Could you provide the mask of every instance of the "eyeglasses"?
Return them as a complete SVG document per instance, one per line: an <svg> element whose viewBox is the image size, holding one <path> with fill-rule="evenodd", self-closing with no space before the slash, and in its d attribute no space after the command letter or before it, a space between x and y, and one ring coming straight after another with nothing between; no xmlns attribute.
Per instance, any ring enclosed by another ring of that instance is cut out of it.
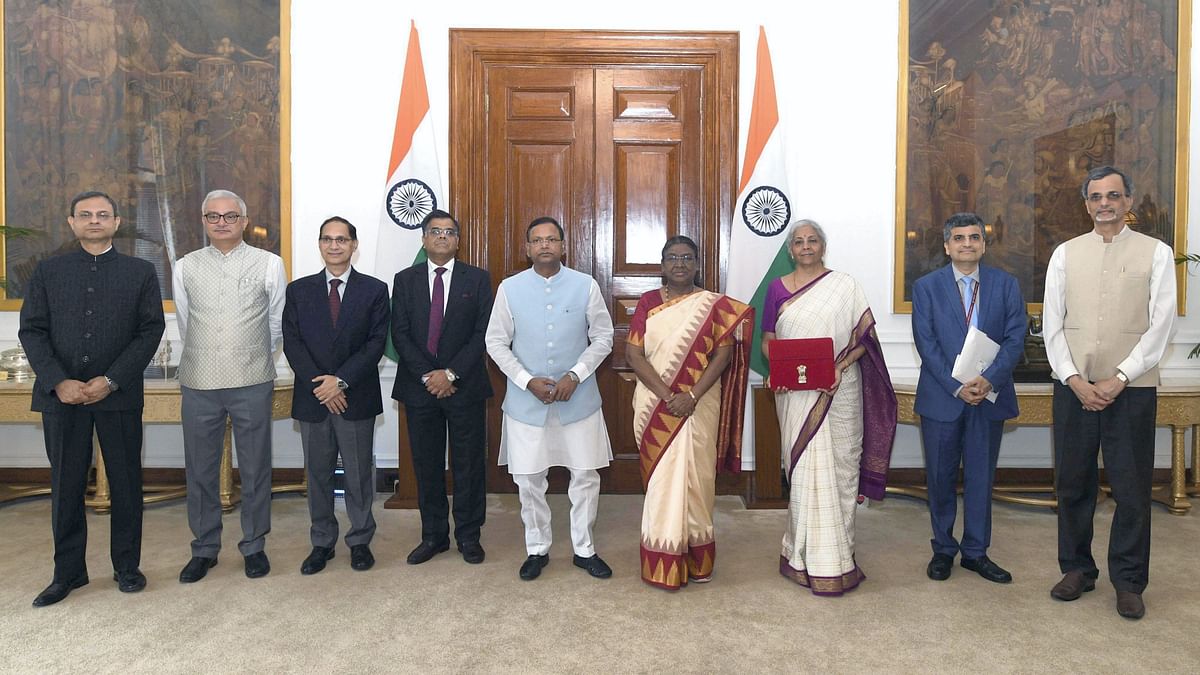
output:
<svg viewBox="0 0 1200 675"><path fill-rule="evenodd" d="M203 216L206 221L211 224L216 224L222 220L227 224L236 224L243 216L236 212L229 212L221 214L213 212L203 214Z"/></svg>
<svg viewBox="0 0 1200 675"><path fill-rule="evenodd" d="M530 240L530 244L537 246L544 244L556 244L562 242L562 239L557 237L538 237Z"/></svg>
<svg viewBox="0 0 1200 675"><path fill-rule="evenodd" d="M341 246L347 245L354 240L350 238L340 236L336 237L322 236L319 239L320 244L327 246L335 243Z"/></svg>
<svg viewBox="0 0 1200 675"><path fill-rule="evenodd" d="M1127 196L1122 193L1117 191L1111 191L1105 194L1099 193L1091 193L1087 198L1088 201L1094 203L1099 203L1102 199L1106 198L1110 201L1117 201Z"/></svg>
<svg viewBox="0 0 1200 675"><path fill-rule="evenodd" d="M75 214L74 218L81 219L87 221L94 219L101 222L106 222L114 218L114 215L106 211L102 211L94 213L87 211L82 211Z"/></svg>
<svg viewBox="0 0 1200 675"><path fill-rule="evenodd" d="M696 256L690 254L680 255L668 254L663 257L663 262L670 263L681 262L687 264L693 263L697 260Z"/></svg>
<svg viewBox="0 0 1200 675"><path fill-rule="evenodd" d="M444 236L448 238L456 237L458 234L457 230L450 228L441 228L433 227L428 229L428 235L433 237Z"/></svg>

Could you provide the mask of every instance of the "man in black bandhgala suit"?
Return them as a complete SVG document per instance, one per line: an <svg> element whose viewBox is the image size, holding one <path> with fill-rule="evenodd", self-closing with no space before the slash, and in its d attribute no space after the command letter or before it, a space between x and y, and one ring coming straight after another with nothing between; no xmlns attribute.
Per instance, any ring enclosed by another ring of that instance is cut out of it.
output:
<svg viewBox="0 0 1200 675"><path fill-rule="evenodd" d="M35 608L56 603L89 581L85 560L86 544L85 492L93 453L93 432L98 436L111 492L111 559L120 592L140 592L147 581L139 569L143 510L141 452L142 448L143 372L156 351L165 328L160 288L156 272L150 262L118 253L111 244L121 221L114 200L102 192L83 192L72 200L68 222L80 245L76 250L41 261L30 279L20 315L19 339L37 376L34 386L31 409L42 413L44 438L51 472L54 573L52 583L32 601Z"/></svg>

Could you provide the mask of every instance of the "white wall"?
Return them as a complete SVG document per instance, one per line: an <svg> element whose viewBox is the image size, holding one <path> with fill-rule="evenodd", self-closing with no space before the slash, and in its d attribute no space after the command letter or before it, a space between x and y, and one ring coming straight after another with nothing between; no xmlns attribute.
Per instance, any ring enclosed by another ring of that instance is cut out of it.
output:
<svg viewBox="0 0 1200 675"><path fill-rule="evenodd" d="M736 3L679 3L608 0L602 20L596 20L592 5L540 0L519 3L473 2L400 3L381 0L344 0L338 3L292 0L292 147L293 279L321 268L315 240L318 223L336 212L358 225L361 245L357 268L366 273L374 272L373 241L377 227L410 19L417 20L439 147L444 186L448 184L448 32L450 27L693 30L737 31L741 32L740 157L749 120L758 24L767 25L782 119L790 152L789 174L796 212L822 222L830 237L827 264L854 275L867 289L894 379L915 381L918 363L907 314L892 314L898 11L896 3L838 3L797 0L784 12L778 2L746 0ZM1200 363L1185 360L1191 345L1200 342L1200 290L1189 278L1188 316L1181 319L1164 369L1166 378L1198 378ZM1049 431L1025 428L1008 432L1001 455L1002 466L1051 466ZM38 427L13 425L0 458L0 466L37 466L46 464ZM149 427L146 466L182 466L182 450L177 427ZM274 425L276 466L301 466L300 442L289 421ZM395 467L396 412L392 406L376 430L377 465ZM919 438L914 427L900 427L893 467L921 466ZM16 345L17 313L0 312L0 349ZM1192 116L1190 185L1195 187L1200 157L1196 118ZM1169 466L1169 434L1158 432L1158 466ZM1194 210L1200 207L1196 187L1188 195ZM1189 241L1200 241L1196 226L1189 226ZM394 368L384 367L387 392ZM169 321L168 337L179 338L173 321ZM1193 86L1192 111L1199 108Z"/></svg>

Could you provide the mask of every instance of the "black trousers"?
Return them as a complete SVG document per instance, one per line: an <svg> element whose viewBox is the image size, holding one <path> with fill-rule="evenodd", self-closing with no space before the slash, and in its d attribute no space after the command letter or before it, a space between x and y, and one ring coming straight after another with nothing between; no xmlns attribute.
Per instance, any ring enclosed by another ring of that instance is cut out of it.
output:
<svg viewBox="0 0 1200 675"><path fill-rule="evenodd" d="M418 492L418 502L422 523L422 540L437 545L449 541L449 507L445 486L445 462L447 435L449 440L453 490L454 537L458 544L478 542L486 514L486 435L485 400L463 404L451 404L446 399L429 406L406 406L407 425Z"/></svg>
<svg viewBox="0 0 1200 675"><path fill-rule="evenodd" d="M1055 486L1058 502L1058 546L1061 572L1079 570L1092 579L1098 578L1098 570L1091 552L1094 514L1098 490L1097 453L1101 451L1116 509L1111 527L1108 558L1109 577L1117 590L1141 593L1148 583L1151 527L1151 493L1154 458L1154 440L1157 394L1153 387L1131 387L1126 389L1105 409L1097 412L1084 410L1081 403L1068 386L1055 382L1053 401L1055 464Z"/></svg>
<svg viewBox="0 0 1200 675"><path fill-rule="evenodd" d="M84 405L62 406L59 411L42 413L46 451L51 468L52 504L52 524L54 543L54 581L66 583L87 574L85 558L87 532L84 502L89 471L93 456L93 429L99 440L111 493L111 534L110 553L114 570L121 571L136 569L140 564L143 505L141 457L143 431L141 410L117 411L96 410Z"/></svg>

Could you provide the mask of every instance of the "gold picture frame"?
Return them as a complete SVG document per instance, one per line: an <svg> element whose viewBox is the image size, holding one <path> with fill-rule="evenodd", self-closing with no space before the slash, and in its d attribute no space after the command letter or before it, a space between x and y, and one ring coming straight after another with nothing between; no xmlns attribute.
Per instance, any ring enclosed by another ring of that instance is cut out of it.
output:
<svg viewBox="0 0 1200 675"><path fill-rule="evenodd" d="M942 247L943 222L958 211L975 211L986 222L989 245L984 262L1015 274L1031 312L1040 312L1046 264L1056 245L1091 228L1079 190L1088 169L1108 163L1130 173L1134 181L1134 206L1127 221L1135 229L1164 240L1178 255L1186 252L1191 26L1191 0L1104 0L1100 2L1064 3L1035 0L900 0L894 311L910 314L912 282L948 262ZM1179 313L1185 309L1186 268L1177 267Z"/></svg>
<svg viewBox="0 0 1200 675"><path fill-rule="evenodd" d="M30 236L0 237L0 310L19 310L24 284L39 260L71 248L75 241L65 221L70 200L79 191L97 189L114 197L123 220L113 244L120 252L150 260L158 270L165 311L174 312L170 269L176 259L205 245L199 202L210 189L231 189L247 201L246 242L282 255L290 277L291 222L290 173L290 1L246 3L235 0L184 0L168 3L110 0L19 2L5 0L0 18L0 62L5 76L0 81L0 216L5 226L34 232Z"/></svg>

